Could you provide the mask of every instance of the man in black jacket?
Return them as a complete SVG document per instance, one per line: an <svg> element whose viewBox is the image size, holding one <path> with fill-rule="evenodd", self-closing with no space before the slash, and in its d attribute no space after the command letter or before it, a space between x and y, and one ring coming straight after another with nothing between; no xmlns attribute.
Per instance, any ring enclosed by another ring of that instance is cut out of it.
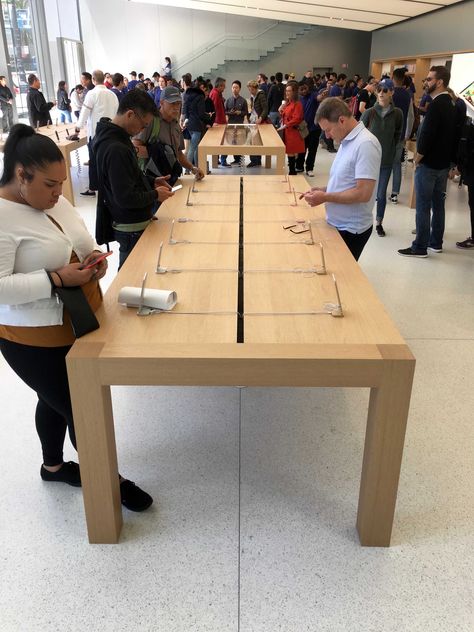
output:
<svg viewBox="0 0 474 632"><path fill-rule="evenodd" d="M157 108L146 92L134 90L125 95L120 103L117 113L112 120L104 118L97 124L94 145L99 185L99 192L97 204L96 237L99 244L115 240L120 244L119 268L120 268L152 219L157 204L174 195L165 181L168 178L158 178L151 181L143 174L138 165L136 152L130 137L139 133L152 121Z"/></svg>
<svg viewBox="0 0 474 632"><path fill-rule="evenodd" d="M29 116L30 125L35 128L37 127L44 126L51 122L50 111L55 104L55 102L46 102L44 95L40 91L40 82L35 74L30 74L28 77L28 82L27 105Z"/></svg>
<svg viewBox="0 0 474 632"><path fill-rule="evenodd" d="M280 116L278 110L284 98L285 86L282 82L283 76L281 72L276 72L275 77L276 83L271 86L268 92L267 98L268 104L268 110L269 112L268 117L277 129L280 125Z"/></svg>
<svg viewBox="0 0 474 632"><path fill-rule="evenodd" d="M0 106L2 113L3 133L8 133L13 125L14 124L13 117L13 95L10 89L6 84L6 80L5 76L0 76Z"/></svg>
<svg viewBox="0 0 474 632"><path fill-rule="evenodd" d="M458 141L456 137L456 111L447 89L451 75L445 66L432 66L427 78L428 91L433 100L427 112L417 139L417 149L414 160L416 166L415 177L416 207L416 236L410 248L398 250L399 255L426 258L429 250L441 254L445 224L445 202L447 183L450 166L455 164Z"/></svg>

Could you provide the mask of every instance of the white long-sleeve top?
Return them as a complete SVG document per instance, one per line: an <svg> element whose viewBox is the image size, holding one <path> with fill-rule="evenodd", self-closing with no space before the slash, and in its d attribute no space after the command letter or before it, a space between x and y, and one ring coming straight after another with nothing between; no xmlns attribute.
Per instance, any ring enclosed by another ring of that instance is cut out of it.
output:
<svg viewBox="0 0 474 632"><path fill-rule="evenodd" d="M104 86L100 84L95 86L93 90L87 92L80 113L76 127L81 128L87 124L87 130L88 138L94 138L97 124L102 117L113 118L117 112L119 104L116 94Z"/></svg>
<svg viewBox="0 0 474 632"><path fill-rule="evenodd" d="M63 305L52 294L51 284L46 271L54 271L69 264L73 249L81 262L94 250L101 250L89 233L81 217L68 201L62 195L55 207L47 211L37 210L25 204L16 203L0 198L0 323L5 325L22 326L46 326L62 324ZM60 225L64 233L49 219L48 215Z"/></svg>
<svg viewBox="0 0 474 632"><path fill-rule="evenodd" d="M84 99L85 98L82 94L80 95L75 89L71 94L71 100L72 110L73 112L80 111L83 105Z"/></svg>

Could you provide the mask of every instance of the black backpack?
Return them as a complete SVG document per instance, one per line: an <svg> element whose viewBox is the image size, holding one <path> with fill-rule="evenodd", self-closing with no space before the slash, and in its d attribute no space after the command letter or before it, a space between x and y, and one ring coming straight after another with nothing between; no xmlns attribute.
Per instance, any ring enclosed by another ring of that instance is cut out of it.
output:
<svg viewBox="0 0 474 632"><path fill-rule="evenodd" d="M170 175L168 182L172 187L182 174L182 167L178 160L175 152L172 146L161 142L158 140L161 122L159 117L155 117L150 135L146 143L146 147L148 152L148 159L139 159L139 164L144 174L151 180L156 177Z"/></svg>
<svg viewBox="0 0 474 632"><path fill-rule="evenodd" d="M173 149L170 145L158 141L153 143L149 143L147 147L149 159L145 164L143 171L145 175L151 178L162 176L170 175L170 179L167 181L172 187L182 174L182 168Z"/></svg>

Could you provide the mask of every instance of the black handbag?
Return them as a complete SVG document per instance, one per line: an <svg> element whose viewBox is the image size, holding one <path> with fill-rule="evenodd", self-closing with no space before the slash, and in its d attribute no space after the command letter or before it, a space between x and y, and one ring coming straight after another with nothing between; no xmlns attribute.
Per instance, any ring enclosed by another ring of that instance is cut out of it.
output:
<svg viewBox="0 0 474 632"><path fill-rule="evenodd" d="M77 286L75 287L56 287L54 290L55 293L62 302L69 315L74 335L79 338L86 334L99 328L99 323L87 300L81 287Z"/></svg>

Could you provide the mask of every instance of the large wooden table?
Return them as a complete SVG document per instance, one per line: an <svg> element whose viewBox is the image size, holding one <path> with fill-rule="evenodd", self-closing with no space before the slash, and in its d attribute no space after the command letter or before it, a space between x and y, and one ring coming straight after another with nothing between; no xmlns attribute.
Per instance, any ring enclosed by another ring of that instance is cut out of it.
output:
<svg viewBox="0 0 474 632"><path fill-rule="evenodd" d="M283 175L285 158L285 145L276 131L273 125L269 124L257 125L250 127L256 127L261 140L262 145L236 144L229 144L225 141L226 127L235 127L232 125L227 126L221 125L216 125L208 130L200 142L198 148L198 166L206 173L207 156L212 155L212 168L217 168L219 155L240 155L244 156L257 155L265 156L265 168L271 168L271 156L276 155L276 172Z"/></svg>
<svg viewBox="0 0 474 632"><path fill-rule="evenodd" d="M364 387L371 388L356 526L363 546L389 546L390 542L415 360L357 263L353 259L336 230L326 224L323 207L312 209L300 200L295 208L293 193L282 176L264 176L243 178L243 210L239 209L241 179L237 176L208 178L196 184L186 207L188 185L159 209L159 221L151 223L106 294L103 307L98 312L101 328L76 342L67 358L89 537L92 543L113 543L119 540L122 520L110 385L166 385ZM140 286L145 271L149 273L147 287L177 290L179 301L173 312L139 317L136 310L116 303L121 286ZM311 219L315 244L302 243L311 239L309 233L295 235L281 226L291 218ZM344 316L331 315L324 304L337 302L332 274L337 278ZM161 267L181 270L180 274L155 274L159 242L164 241ZM239 276L239 225L243 227L243 275ZM306 190L306 179L297 175L290 184L297 190ZM321 272L321 242L323 246L328 275L314 274L313 268ZM172 220L180 217L196 220L174 223L173 244L168 243Z"/></svg>

